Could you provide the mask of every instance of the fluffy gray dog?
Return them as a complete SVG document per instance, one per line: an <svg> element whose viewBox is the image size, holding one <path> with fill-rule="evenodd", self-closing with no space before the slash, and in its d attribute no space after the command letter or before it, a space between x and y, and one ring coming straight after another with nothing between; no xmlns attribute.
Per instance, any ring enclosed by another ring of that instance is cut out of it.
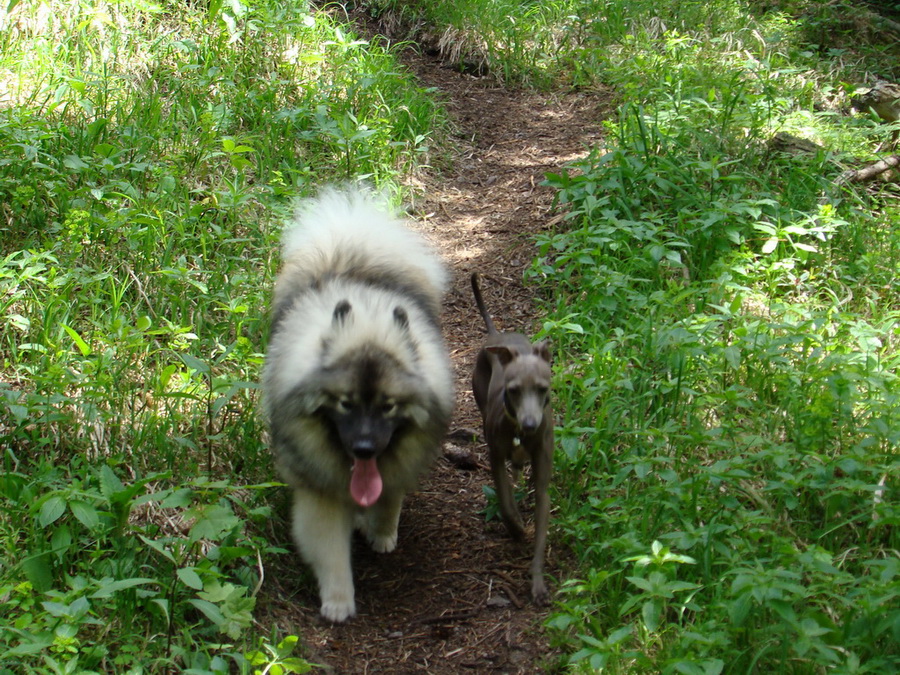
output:
<svg viewBox="0 0 900 675"><path fill-rule="evenodd" d="M270 342L263 377L264 405L269 419L272 445L280 475L293 489L293 536L302 558L312 567L319 584L322 616L331 621L342 622L356 613L351 565L351 539L354 528L361 529L376 552L394 551L402 501L436 457L451 416L454 399L450 363L437 320L447 275L439 258L420 237L386 209L373 194L362 188L329 188L314 199L301 203L283 238L283 266L275 285Z"/></svg>

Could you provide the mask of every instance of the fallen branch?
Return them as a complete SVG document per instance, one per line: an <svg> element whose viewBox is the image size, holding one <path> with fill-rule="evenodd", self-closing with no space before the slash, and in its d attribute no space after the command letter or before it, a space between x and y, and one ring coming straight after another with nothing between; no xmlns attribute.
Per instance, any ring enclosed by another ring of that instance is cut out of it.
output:
<svg viewBox="0 0 900 675"><path fill-rule="evenodd" d="M900 155L892 155L860 169L853 169L845 171L835 180L835 185L839 186L848 183L854 183L867 181L884 172L896 167L900 166Z"/></svg>

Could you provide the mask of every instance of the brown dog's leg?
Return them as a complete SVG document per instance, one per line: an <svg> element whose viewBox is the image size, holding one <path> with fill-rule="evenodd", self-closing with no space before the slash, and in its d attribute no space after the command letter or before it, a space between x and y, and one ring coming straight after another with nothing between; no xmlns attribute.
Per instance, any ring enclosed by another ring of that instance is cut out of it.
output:
<svg viewBox="0 0 900 675"><path fill-rule="evenodd" d="M515 502L513 487L507 469L505 459L492 449L490 450L491 468L499 504L500 515L510 535L517 540L522 540L525 536L524 525Z"/></svg>
<svg viewBox="0 0 900 675"><path fill-rule="evenodd" d="M542 605L547 603L549 595L543 576L550 508L549 497L549 485L552 468L552 451L553 443L552 432L545 437L544 442L532 462L532 470L535 495L535 520L534 553L530 569L532 578L532 598L535 603Z"/></svg>
<svg viewBox="0 0 900 675"><path fill-rule="evenodd" d="M535 530L534 553L530 569L532 580L532 598L536 604L546 604L549 594L543 576L543 572L549 516L549 496L546 490L535 490Z"/></svg>

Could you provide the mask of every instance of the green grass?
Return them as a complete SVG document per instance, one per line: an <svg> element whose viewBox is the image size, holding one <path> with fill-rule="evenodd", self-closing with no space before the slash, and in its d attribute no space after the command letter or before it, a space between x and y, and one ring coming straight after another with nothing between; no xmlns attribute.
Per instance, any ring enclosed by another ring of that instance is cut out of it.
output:
<svg viewBox="0 0 900 675"><path fill-rule="evenodd" d="M535 259L527 276L546 300L543 334L554 342L559 417L554 529L574 556L547 624L568 672L659 673L883 673L900 667L897 454L900 212L895 182L835 187L840 171L872 160L891 129L870 116L849 113L850 96L871 72L898 81L898 42L865 10L848 3L783 2L756 8L726 0L711 3L471 2L379 5L378 9L426 19L443 36L448 55L483 58L504 81L538 86L611 87L622 103L603 147L546 178L566 219L535 241ZM53 2L48 8L26 0L0 15L0 326L0 672L303 672L308 666L296 638L252 626L260 562L281 554L268 527L275 493L256 403L279 221L292 199L329 180L361 176L395 191L443 145L446 121L430 94L413 84L384 43L361 43L341 24L296 2L223 3ZM767 141L780 130L817 142L822 150L794 156L772 150Z"/></svg>
<svg viewBox="0 0 900 675"><path fill-rule="evenodd" d="M869 118L844 116L822 93L841 97L833 69L806 71L812 57L804 52L765 55L735 34L680 37L669 34L654 51L642 40L624 42L634 58L605 73L641 105L624 105L607 148L548 178L568 219L555 233L542 236L530 278L547 289L549 318L544 328L565 358L556 386L565 413L560 427L558 526L580 562L573 578L565 580L557 613L550 619L575 671L712 673L775 672L889 672L900 666L900 613L891 608L900 594L896 499L898 383L896 372L898 199L891 186L840 190L833 182L844 165L861 165L872 156L877 135ZM765 142L777 129L788 129L824 144L818 154L789 156L770 151Z"/></svg>
<svg viewBox="0 0 900 675"><path fill-rule="evenodd" d="M292 638L255 629L251 621L262 561L282 552L267 540L272 507L271 462L255 403L280 220L292 200L322 182L361 176L396 192L405 176L428 161L430 144L446 125L438 105L403 72L385 44L361 42L325 13L310 14L300 2L220 3L85 2L19 3L6 20L1 71L5 99L0 114L0 203L4 204L0 274L0 399L3 471L0 486L0 672L254 672L275 664L285 672L304 672Z"/></svg>

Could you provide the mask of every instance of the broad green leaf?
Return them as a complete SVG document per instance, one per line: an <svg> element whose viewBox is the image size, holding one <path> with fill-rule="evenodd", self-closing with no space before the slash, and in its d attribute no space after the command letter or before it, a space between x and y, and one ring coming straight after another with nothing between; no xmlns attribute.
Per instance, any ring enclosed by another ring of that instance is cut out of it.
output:
<svg viewBox="0 0 900 675"><path fill-rule="evenodd" d="M171 563L175 563L176 562L174 554L167 548L167 544L164 542L152 540L142 535L138 535L141 540L151 548L159 553Z"/></svg>
<svg viewBox="0 0 900 675"><path fill-rule="evenodd" d="M724 358L729 367L736 370L740 367L741 361L741 352L740 348L734 345L728 345L723 351Z"/></svg>
<svg viewBox="0 0 900 675"><path fill-rule="evenodd" d="M187 586L196 590L200 590L203 589L203 582L195 568L191 567L177 569L176 574L181 581Z"/></svg>
<svg viewBox="0 0 900 675"><path fill-rule="evenodd" d="M229 532L240 524L240 519L236 517L230 509L220 505L209 505L200 509L195 523L190 530L190 536L193 541L197 541L201 539L217 539L224 533Z"/></svg>
<svg viewBox="0 0 900 675"><path fill-rule="evenodd" d="M190 505L194 494L190 488L181 488L171 492L163 497L159 504L160 508L184 508Z"/></svg>
<svg viewBox="0 0 900 675"><path fill-rule="evenodd" d="M79 157L75 155L67 155L63 160L63 165L66 167L75 171L81 171L88 168L88 164L87 164Z"/></svg>
<svg viewBox="0 0 900 675"><path fill-rule="evenodd" d="M101 582L97 591L89 597L97 599L110 597L120 591L140 585L155 584L159 583L157 580L148 578L130 578L120 580L112 581L105 579Z"/></svg>
<svg viewBox="0 0 900 675"><path fill-rule="evenodd" d="M211 371L210 366L202 360L188 353L183 353L179 355L187 367L201 374L208 375Z"/></svg>
<svg viewBox="0 0 900 675"><path fill-rule="evenodd" d="M297 674L311 673L312 667L305 659L295 657L291 657L282 660L280 664L283 668L285 672Z"/></svg>
<svg viewBox="0 0 900 675"><path fill-rule="evenodd" d="M86 502L78 500L69 501L69 507L72 513L88 530L92 530L98 526L100 522L98 512L94 506Z"/></svg>
<svg viewBox="0 0 900 675"><path fill-rule="evenodd" d="M24 641L12 648L1 654L12 656L23 656L37 654L46 650L53 646L55 641L49 633L39 636L27 635L28 642Z"/></svg>
<svg viewBox="0 0 900 675"><path fill-rule="evenodd" d="M217 626L222 625L225 621L225 617L216 605L208 601L197 599L191 599L187 602L192 605L202 612L211 622Z"/></svg>
<svg viewBox="0 0 900 675"><path fill-rule="evenodd" d="M55 554L61 558L71 545L73 539L70 528L65 522L55 529L51 538L51 546Z"/></svg>
<svg viewBox="0 0 900 675"><path fill-rule="evenodd" d="M629 581L640 589L649 592L654 590L653 584L648 580L642 577L628 576L627 579Z"/></svg>
<svg viewBox="0 0 900 675"><path fill-rule="evenodd" d="M641 611L642 619L648 631L652 633L656 632L659 628L660 624L661 610L661 604L653 599L644 603Z"/></svg>
<svg viewBox="0 0 900 675"><path fill-rule="evenodd" d="M292 635L288 635L278 643L277 647L276 647L279 658L284 658L290 655L296 647L299 641L299 637Z"/></svg>
<svg viewBox="0 0 900 675"><path fill-rule="evenodd" d="M35 591L42 593L48 591L52 586L52 575L48 553L41 553L26 558L22 563L22 567L26 577L33 587Z"/></svg>
<svg viewBox="0 0 900 675"><path fill-rule="evenodd" d="M124 490L124 485L115 473L111 467L106 464L102 464L99 471L99 476L100 490L104 497L111 501L113 496Z"/></svg>
<svg viewBox="0 0 900 675"><path fill-rule="evenodd" d="M60 495L53 495L44 502L39 513L38 520L40 527L45 528L55 522L65 513L66 507L66 502Z"/></svg>
<svg viewBox="0 0 900 675"><path fill-rule="evenodd" d="M777 247L779 243L778 237L771 237L762 245L761 252L764 254L768 254L773 252Z"/></svg>

